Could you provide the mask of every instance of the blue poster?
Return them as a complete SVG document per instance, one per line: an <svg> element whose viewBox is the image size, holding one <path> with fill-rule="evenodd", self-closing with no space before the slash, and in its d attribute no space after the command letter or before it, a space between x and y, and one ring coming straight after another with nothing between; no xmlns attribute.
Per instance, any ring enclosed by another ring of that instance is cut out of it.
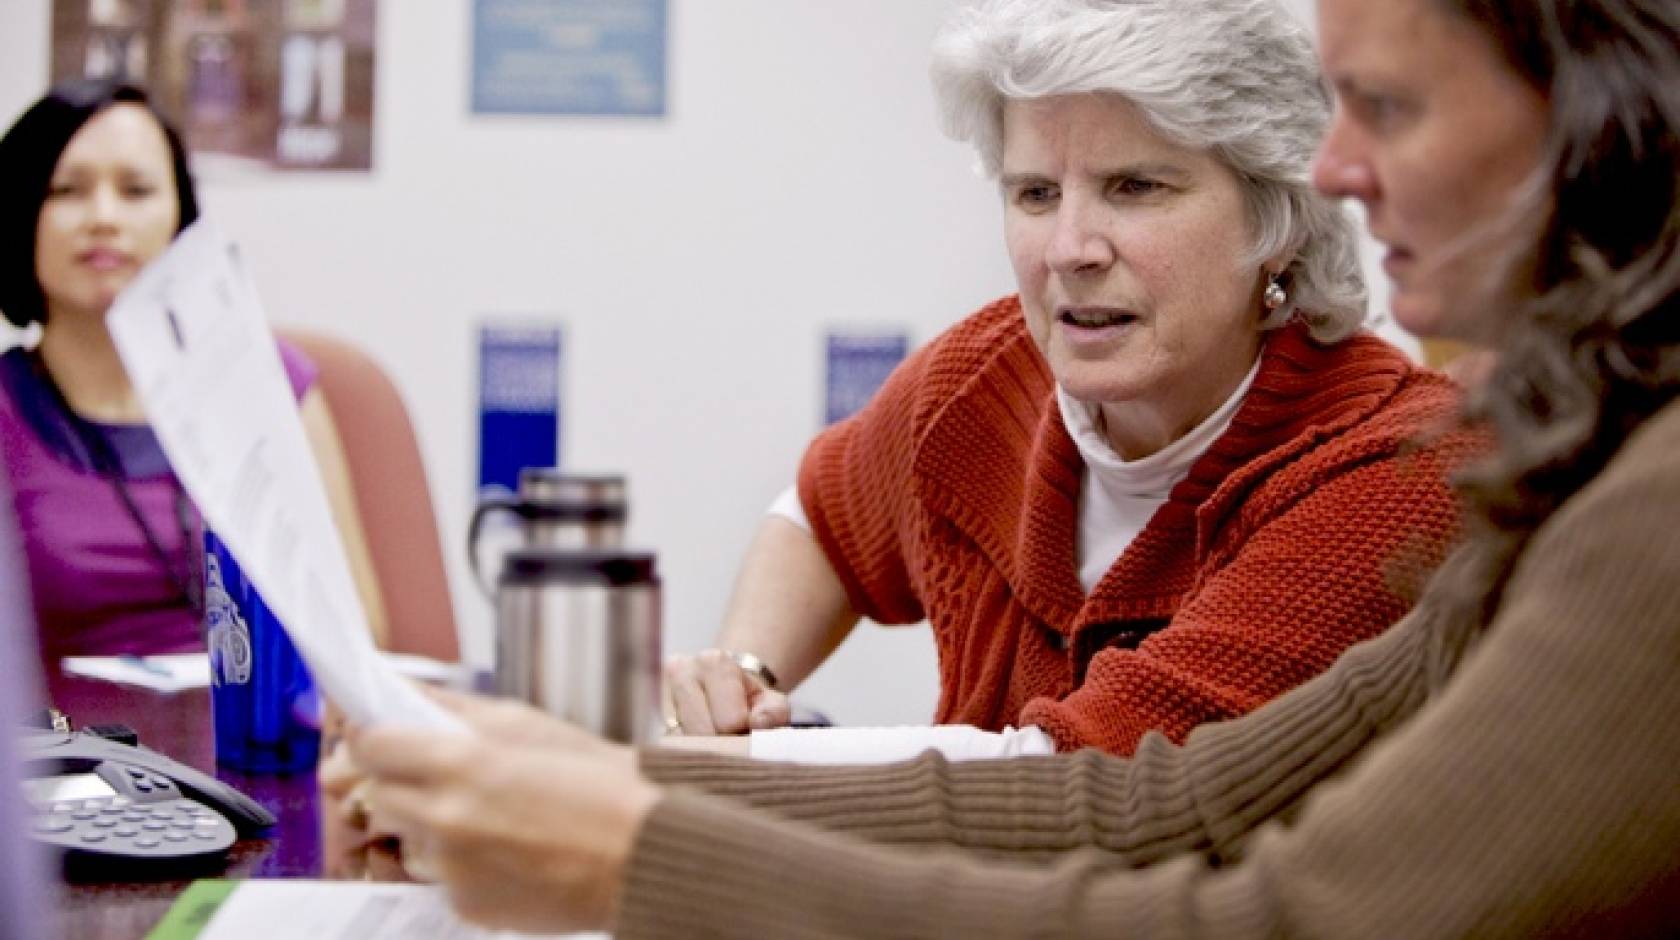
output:
<svg viewBox="0 0 1680 940"><path fill-rule="evenodd" d="M516 491L521 468L559 466L561 329L554 325L487 325L480 328L479 419L479 490L497 486Z"/></svg>
<svg viewBox="0 0 1680 940"><path fill-rule="evenodd" d="M473 0L472 108L475 113L663 116L666 108L667 0Z"/></svg>
<svg viewBox="0 0 1680 940"><path fill-rule="evenodd" d="M909 341L905 333L874 334L830 334L827 338L827 365L825 422L831 424L850 416L865 405L907 354Z"/></svg>

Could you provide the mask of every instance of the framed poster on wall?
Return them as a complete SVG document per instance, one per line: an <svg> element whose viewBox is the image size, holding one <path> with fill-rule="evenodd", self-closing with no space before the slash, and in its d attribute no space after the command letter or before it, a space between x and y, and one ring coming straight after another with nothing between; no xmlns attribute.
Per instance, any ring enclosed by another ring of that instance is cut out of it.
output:
<svg viewBox="0 0 1680 940"><path fill-rule="evenodd" d="M128 79L147 88L156 104L178 124L194 157L195 170L210 175L307 169L366 170L372 167L376 0L58 0L54 3L51 74L54 82L80 77Z"/></svg>
<svg viewBox="0 0 1680 940"><path fill-rule="evenodd" d="M472 111L482 114L663 116L666 109L667 0L473 0Z"/></svg>

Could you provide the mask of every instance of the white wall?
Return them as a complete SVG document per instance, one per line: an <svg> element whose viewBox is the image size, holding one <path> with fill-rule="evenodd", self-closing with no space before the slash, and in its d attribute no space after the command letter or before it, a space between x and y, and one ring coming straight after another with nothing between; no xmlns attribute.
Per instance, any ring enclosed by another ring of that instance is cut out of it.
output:
<svg viewBox="0 0 1680 940"><path fill-rule="evenodd" d="M992 189L970 171L970 153L939 136L926 77L927 49L949 3L899 0L673 0L670 47L670 115L663 120L476 118L467 112L471 8L466 0L386 0L379 8L375 171L370 175L304 175L203 186L206 211L244 243L274 321L331 330L372 350L406 394L422 439L471 656L488 661L488 610L468 584L461 545L476 478L475 321L485 314L557 314L566 324L563 458L570 469L626 471L631 481L633 542L657 549L665 579L667 650L698 649L712 637L739 557L766 504L788 481L821 413L821 334L826 326L906 324L917 343L1011 286ZM914 722L931 715L937 677L928 631L867 628L811 680L802 697L847 723ZM0 6L0 121L7 122L44 89L48 70L49 0L5 0Z"/></svg>

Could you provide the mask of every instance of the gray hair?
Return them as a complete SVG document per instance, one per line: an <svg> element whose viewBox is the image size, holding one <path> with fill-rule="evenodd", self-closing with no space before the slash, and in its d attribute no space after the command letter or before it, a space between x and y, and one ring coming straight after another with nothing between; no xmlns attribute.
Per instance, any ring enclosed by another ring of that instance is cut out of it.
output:
<svg viewBox="0 0 1680 940"><path fill-rule="evenodd" d="M931 73L946 134L974 145L987 176L1000 173L1004 100L1109 92L1137 106L1157 131L1181 144L1209 152L1229 166L1241 182L1256 243L1242 263L1252 265L1292 248L1296 255L1283 276L1290 300L1266 319L1265 328L1276 328L1298 315L1321 342L1339 341L1364 323L1367 297L1353 223L1339 204L1314 190L1310 180L1313 155L1328 123L1330 103L1307 31L1274 0L979 0L952 16L935 41Z"/></svg>

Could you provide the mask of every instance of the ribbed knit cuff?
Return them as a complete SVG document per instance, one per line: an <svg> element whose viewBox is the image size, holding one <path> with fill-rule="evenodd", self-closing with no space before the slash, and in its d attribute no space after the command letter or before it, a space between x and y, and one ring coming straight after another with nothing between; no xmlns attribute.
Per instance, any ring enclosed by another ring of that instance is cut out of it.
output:
<svg viewBox="0 0 1680 940"><path fill-rule="evenodd" d="M908 856L775 820L717 799L671 790L643 825L631 855L614 936L619 939L676 937L759 938L961 936L983 928L999 936L1026 936L1043 923L1044 910L1038 898L1016 898L1020 868L986 869L955 860Z"/></svg>
<svg viewBox="0 0 1680 940"><path fill-rule="evenodd" d="M774 909L783 873L776 854L783 840L749 815L729 810L724 804L679 791L669 791L643 823L630 857L613 934L617 939L679 937L777 937L789 935L783 922L791 913ZM770 906L746 903L745 899L760 899Z"/></svg>
<svg viewBox="0 0 1680 940"><path fill-rule="evenodd" d="M932 751L912 761L884 766L840 767L745 761L684 753L643 752L643 772L664 786L697 789L765 810L775 815L883 845L965 848L1035 860L1078 847L1101 846L1115 853L1135 853L1138 860L1157 857L1175 846L1201 843L1200 819L1176 754L1170 751L1137 775L1132 765L1090 750L1073 755L953 764ZM1150 808L1146 818L1138 818L1139 803Z"/></svg>
<svg viewBox="0 0 1680 940"><path fill-rule="evenodd" d="M660 785L695 789L765 809L781 817L803 821L829 830L852 832L864 838L909 843L942 843L950 839L941 795L947 762L934 753L901 764L865 766L803 765L789 763L756 761L665 749L650 749L640 752L641 771Z"/></svg>

